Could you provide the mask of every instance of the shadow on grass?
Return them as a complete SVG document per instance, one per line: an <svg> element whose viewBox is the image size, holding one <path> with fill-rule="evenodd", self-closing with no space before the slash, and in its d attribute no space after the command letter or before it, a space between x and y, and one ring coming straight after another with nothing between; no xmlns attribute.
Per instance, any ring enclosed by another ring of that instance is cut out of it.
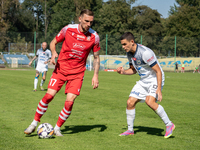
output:
<svg viewBox="0 0 200 150"><path fill-rule="evenodd" d="M24 136L26 137L30 137L39 136L36 134L31 134L29 135ZM47 139L54 139L56 137L54 136L53 136L49 138L44 138ZM37 137L39 138L37 139L45 139L43 138Z"/></svg>
<svg viewBox="0 0 200 150"><path fill-rule="evenodd" d="M37 136L37 134L31 134L29 135L25 134L25 137L30 137Z"/></svg>
<svg viewBox="0 0 200 150"><path fill-rule="evenodd" d="M60 130L62 131L62 134L72 134L76 133L89 131L96 128L99 128L99 132L102 132L108 128L104 125L79 125L77 126L65 126L65 129Z"/></svg>
<svg viewBox="0 0 200 150"><path fill-rule="evenodd" d="M155 135L160 136L165 136L161 133L165 130L164 129L156 128L141 126L134 126L134 133L137 134L139 132L147 132L147 134Z"/></svg>

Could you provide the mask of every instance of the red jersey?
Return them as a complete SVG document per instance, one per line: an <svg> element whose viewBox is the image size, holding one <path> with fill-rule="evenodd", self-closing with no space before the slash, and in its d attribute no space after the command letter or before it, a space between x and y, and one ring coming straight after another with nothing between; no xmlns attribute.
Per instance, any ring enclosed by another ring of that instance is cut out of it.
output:
<svg viewBox="0 0 200 150"><path fill-rule="evenodd" d="M93 52L96 52L100 50L100 40L98 35L95 31L90 28L86 33L81 32L79 29L79 24L70 24L62 28L62 29L56 37L57 42L61 42L63 41L62 47L59 55L56 67L57 71L59 71L63 74L65 75L70 74L76 74L82 72L86 70L86 61L91 49L93 49Z"/></svg>

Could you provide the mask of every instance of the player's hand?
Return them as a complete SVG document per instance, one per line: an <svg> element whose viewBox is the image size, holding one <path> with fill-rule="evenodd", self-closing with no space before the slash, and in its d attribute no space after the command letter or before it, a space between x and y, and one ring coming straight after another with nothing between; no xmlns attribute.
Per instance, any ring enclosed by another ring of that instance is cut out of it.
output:
<svg viewBox="0 0 200 150"><path fill-rule="evenodd" d="M48 62L49 61L45 61L44 64L47 64Z"/></svg>
<svg viewBox="0 0 200 150"><path fill-rule="evenodd" d="M92 83L93 89L94 89L98 88L99 84L98 77L98 75L94 75L92 79Z"/></svg>
<svg viewBox="0 0 200 150"><path fill-rule="evenodd" d="M122 74L124 74L124 68L122 66L117 68L117 73Z"/></svg>
<svg viewBox="0 0 200 150"><path fill-rule="evenodd" d="M57 52L53 52L55 53L52 53L51 61L50 61L54 66L56 63L55 58L59 57L58 56Z"/></svg>
<svg viewBox="0 0 200 150"><path fill-rule="evenodd" d="M29 66L31 66L32 62L31 60L29 63Z"/></svg>
<svg viewBox="0 0 200 150"><path fill-rule="evenodd" d="M162 101L162 94L160 89L157 89L156 93L158 96L157 100L160 102Z"/></svg>

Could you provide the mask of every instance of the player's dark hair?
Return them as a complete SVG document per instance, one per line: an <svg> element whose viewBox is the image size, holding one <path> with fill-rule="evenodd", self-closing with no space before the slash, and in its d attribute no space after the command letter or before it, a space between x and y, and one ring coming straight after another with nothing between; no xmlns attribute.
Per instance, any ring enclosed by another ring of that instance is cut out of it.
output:
<svg viewBox="0 0 200 150"><path fill-rule="evenodd" d="M127 41L131 41L131 40L135 41L134 35L130 32L126 32L121 36L120 40L122 40L126 39Z"/></svg>
<svg viewBox="0 0 200 150"><path fill-rule="evenodd" d="M94 16L94 14L91 10L87 9L83 9L80 14L80 16L83 16L85 14L90 16Z"/></svg>

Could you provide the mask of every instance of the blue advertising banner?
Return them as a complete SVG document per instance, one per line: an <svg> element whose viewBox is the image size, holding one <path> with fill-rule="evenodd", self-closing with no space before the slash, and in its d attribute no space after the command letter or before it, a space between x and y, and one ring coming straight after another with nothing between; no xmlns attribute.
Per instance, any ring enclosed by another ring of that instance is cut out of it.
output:
<svg viewBox="0 0 200 150"><path fill-rule="evenodd" d="M180 70L182 66L184 63L184 67L186 71L190 71L195 69L195 67L200 65L200 58L196 57L191 57L185 58L177 57L174 63L174 58L170 58L158 59L159 62L161 66L164 71L174 71L175 69L175 64L177 61ZM125 55L123 58L122 58L114 56L108 55L109 56L104 55L100 55L100 62L101 68L108 69L116 69L121 66L127 69L129 68L129 64L128 60Z"/></svg>
<svg viewBox="0 0 200 150"><path fill-rule="evenodd" d="M18 64L27 65L28 65L30 61L29 60L27 56L25 55L18 55L8 54L4 54L3 56L7 63L10 64L12 63L12 59L17 59L18 60Z"/></svg>

